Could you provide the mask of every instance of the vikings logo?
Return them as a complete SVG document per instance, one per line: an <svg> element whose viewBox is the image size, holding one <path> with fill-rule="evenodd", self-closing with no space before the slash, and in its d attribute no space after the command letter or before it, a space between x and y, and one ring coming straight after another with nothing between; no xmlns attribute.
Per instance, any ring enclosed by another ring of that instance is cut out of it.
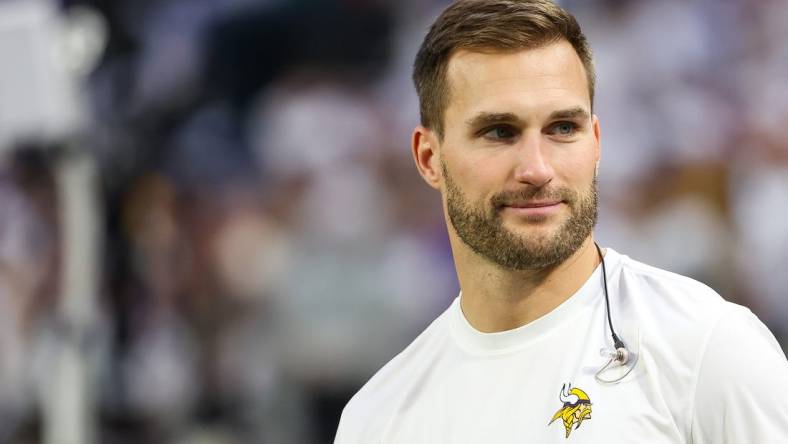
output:
<svg viewBox="0 0 788 444"><path fill-rule="evenodd" d="M563 403L563 407L557 411L548 425L552 424L556 419L561 418L566 432L566 438L568 438L572 430L572 426L575 425L575 429L579 428L583 420L587 419L591 419L592 408L592 404L587 394L582 390L578 388L572 388L571 384L564 384L560 393L559 400Z"/></svg>

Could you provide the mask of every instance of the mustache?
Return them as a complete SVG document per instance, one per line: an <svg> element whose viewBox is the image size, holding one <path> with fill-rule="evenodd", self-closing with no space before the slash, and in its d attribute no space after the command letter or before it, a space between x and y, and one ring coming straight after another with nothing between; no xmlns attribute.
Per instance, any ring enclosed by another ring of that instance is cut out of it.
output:
<svg viewBox="0 0 788 444"><path fill-rule="evenodd" d="M562 201L570 203L574 201L575 194L569 189L564 187L554 188L545 188L529 187L513 191L506 191L495 194L491 199L492 206L497 209L506 206L534 201Z"/></svg>

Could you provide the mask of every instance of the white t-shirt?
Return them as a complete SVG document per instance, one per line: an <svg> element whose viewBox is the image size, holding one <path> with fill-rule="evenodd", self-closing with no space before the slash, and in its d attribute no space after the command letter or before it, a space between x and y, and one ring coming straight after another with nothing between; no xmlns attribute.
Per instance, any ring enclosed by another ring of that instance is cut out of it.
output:
<svg viewBox="0 0 788 444"><path fill-rule="evenodd" d="M788 361L771 333L748 309L725 301L708 287L694 280L645 265L608 249L605 257L613 327L633 355L627 367L614 366L600 376L610 380L632 370L617 383L599 383L594 376L607 361L598 351L612 346L606 317L601 265L572 297L546 315L520 328L498 333L482 333L474 329L463 316L458 298L409 346L385 366L353 397L343 411L335 444L408 443L590 443L692 443L699 444L752 443L788 443Z"/></svg>

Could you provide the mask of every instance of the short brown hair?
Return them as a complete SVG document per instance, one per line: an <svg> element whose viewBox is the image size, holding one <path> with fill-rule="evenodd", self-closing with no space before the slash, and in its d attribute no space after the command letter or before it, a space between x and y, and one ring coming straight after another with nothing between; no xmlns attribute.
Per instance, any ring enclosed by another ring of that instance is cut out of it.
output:
<svg viewBox="0 0 788 444"><path fill-rule="evenodd" d="M574 16L549 0L457 0L440 15L430 29L419 50L415 60L413 77L420 103L421 125L434 130L442 137L444 129L444 114L449 102L450 90L447 77L447 68L450 57L459 49L490 51L512 51L536 48L565 39L573 46L585 68L591 102L593 105L595 78L591 49Z"/></svg>

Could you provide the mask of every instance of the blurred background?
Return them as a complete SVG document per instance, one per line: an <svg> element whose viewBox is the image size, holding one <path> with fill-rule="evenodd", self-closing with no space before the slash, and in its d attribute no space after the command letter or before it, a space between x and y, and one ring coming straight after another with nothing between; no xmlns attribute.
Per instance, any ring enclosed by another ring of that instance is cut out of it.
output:
<svg viewBox="0 0 788 444"><path fill-rule="evenodd" d="M410 80L412 60L428 26L447 2L417 0L5 0L0 3L0 427L0 443L149 444L330 443L343 405L360 386L446 308L458 292L438 195L420 181L410 157L409 136L418 118L416 96ZM566 0L561 3L578 17L594 48L598 77L596 109L603 127L599 242L633 258L704 281L730 300L749 306L776 334L784 349L788 346L788 222L788 81L788 2L781 0Z"/></svg>

